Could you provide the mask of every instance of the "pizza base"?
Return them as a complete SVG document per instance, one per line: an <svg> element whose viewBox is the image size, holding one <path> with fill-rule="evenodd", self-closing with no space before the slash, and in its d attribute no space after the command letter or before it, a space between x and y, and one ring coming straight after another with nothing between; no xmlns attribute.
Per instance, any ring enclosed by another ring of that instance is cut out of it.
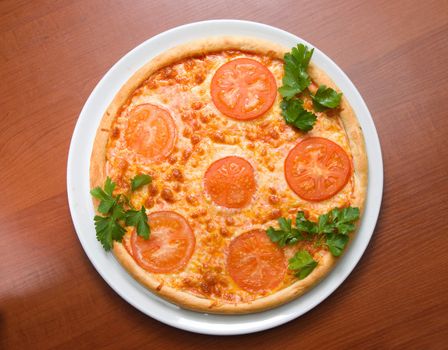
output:
<svg viewBox="0 0 448 350"><path fill-rule="evenodd" d="M130 96L148 77L161 68L172 64L185 58L226 50L238 50L282 59L288 49L274 43L258 39L246 37L221 37L208 38L194 41L175 47L164 52L153 59L136 72L121 88L104 114L97 131L92 152L90 168L90 187L102 186L106 177L105 167L106 163L106 148L111 126L117 113ZM162 284L150 273L139 266L121 243L114 242L113 251L117 259L134 278L147 288L156 294L184 308L196 311L211 313L232 314L240 314L256 312L270 309L290 301L303 294L329 273L337 260L328 251L322 250L318 253L320 257L317 266L309 276L267 296L256 299L250 302L228 303L200 297ZM356 117L344 94L341 103L341 111L340 115L350 146L353 159L354 179L354 192L352 196L351 205L359 207L362 211L366 195L368 171L367 158L362 130ZM309 69L309 74L316 83L338 90L335 83L321 70L310 62Z"/></svg>

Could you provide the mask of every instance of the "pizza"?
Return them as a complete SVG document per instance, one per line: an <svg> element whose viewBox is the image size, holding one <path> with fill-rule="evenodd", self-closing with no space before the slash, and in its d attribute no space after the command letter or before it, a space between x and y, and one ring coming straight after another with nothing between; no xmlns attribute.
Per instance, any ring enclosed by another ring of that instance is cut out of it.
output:
<svg viewBox="0 0 448 350"><path fill-rule="evenodd" d="M326 73L313 64L311 58L313 51L301 43L291 50L271 42L242 37L212 37L171 48L149 61L122 86L103 116L93 146L90 169L91 191L97 211L95 226L98 239L137 281L154 293L181 307L202 312L235 314L254 312L276 307L300 296L330 272L355 232L365 199L367 183L367 161L362 131L355 114L344 96Z"/></svg>

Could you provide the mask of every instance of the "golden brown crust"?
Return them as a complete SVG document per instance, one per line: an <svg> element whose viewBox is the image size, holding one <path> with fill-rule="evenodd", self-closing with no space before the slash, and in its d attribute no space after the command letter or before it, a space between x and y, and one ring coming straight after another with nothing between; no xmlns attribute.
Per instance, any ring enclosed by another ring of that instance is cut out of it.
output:
<svg viewBox="0 0 448 350"><path fill-rule="evenodd" d="M314 260L318 260L318 265L308 277L302 280L296 282L290 286L268 296L244 303L224 303L209 299L199 297L189 293L184 292L162 284L149 273L140 267L130 255L122 244L114 242L114 252L117 259L136 280L160 296L177 304L185 308L193 310L211 313L234 314L241 314L261 311L269 309L294 299L298 296L303 294L324 277L331 269L335 261L331 254L326 251L322 251L314 256Z"/></svg>
<svg viewBox="0 0 448 350"><path fill-rule="evenodd" d="M106 148L112 122L122 106L137 87L152 74L159 69L186 58L224 50L237 50L266 55L276 58L282 58L287 49L276 44L252 38L236 37L213 37L205 39L187 43L168 50L156 57L136 72L119 91L105 113L98 129L94 144L91 158L90 175L90 181L91 187L101 185L105 178ZM122 244L115 242L113 251L118 260L135 279L160 296L181 306L193 310L211 313L221 313L232 314L257 312L275 307L294 299L308 290L330 272L336 260L328 251L321 251L313 257L320 262L314 271L306 278L295 283L268 296L257 299L251 302L239 303L225 303L203 298L163 285L150 273L141 268L130 255ZM352 200L352 205L363 208L367 185L367 159L362 132L357 119L347 100L343 96L341 105L342 111L340 116L349 139L353 158L355 182L355 189ZM314 65L310 65L310 75L314 81L337 89L329 77Z"/></svg>
<svg viewBox="0 0 448 350"><path fill-rule="evenodd" d="M344 95L343 96L341 102L341 107L340 117L343 123L350 145L350 149L353 157L354 177L355 181L354 186L354 192L352 196L351 205L356 207L363 208L367 190L368 170L367 154L366 152L364 139L361 127L353 110ZM332 80L321 70L312 64L310 64L309 73L314 82L320 85L325 85L338 91L339 90Z"/></svg>

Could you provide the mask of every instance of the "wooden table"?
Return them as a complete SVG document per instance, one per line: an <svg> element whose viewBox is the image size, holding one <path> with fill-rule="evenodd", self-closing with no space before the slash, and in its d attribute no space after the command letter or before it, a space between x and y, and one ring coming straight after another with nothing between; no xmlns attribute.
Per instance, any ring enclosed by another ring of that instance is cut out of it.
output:
<svg viewBox="0 0 448 350"><path fill-rule="evenodd" d="M393 348L440 349L448 347L448 62L448 1L301 1L206 1L96 1L87 0L33 1L3 0L0 4L0 160L1 164L0 227L0 348L61 348L94 349L103 347L168 349L229 348L305 349L318 348ZM373 238L363 258L346 282L323 303L302 317L283 326L257 334L234 337L203 336L174 329L144 315L122 300L102 279L88 260L75 234L67 203L65 169L70 138L81 108L97 82L120 57L146 39L169 28L185 23L214 18L232 18L253 20L277 26L300 36L317 46L335 60L357 86L371 111L381 139L385 168L385 187L381 215Z"/></svg>

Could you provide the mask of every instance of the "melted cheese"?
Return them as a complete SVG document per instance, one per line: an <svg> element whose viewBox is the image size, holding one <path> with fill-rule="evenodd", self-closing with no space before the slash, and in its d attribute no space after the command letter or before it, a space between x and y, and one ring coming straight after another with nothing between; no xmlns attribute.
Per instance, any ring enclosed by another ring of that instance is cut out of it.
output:
<svg viewBox="0 0 448 350"><path fill-rule="evenodd" d="M272 108L263 116L251 121L239 121L226 117L216 109L211 99L209 86L215 71L223 64L235 58L246 57L261 61L272 72L279 87L283 74L283 65L282 61L236 51L228 51L197 58L191 58L164 68L155 73L134 92L115 120L107 150L107 172L118 185L117 191L126 192L131 179L138 173L147 173L153 177L153 184L133 193L131 200L135 208L143 205L151 211L171 210L183 215L189 223L196 237L195 252L185 269L181 273L155 275L163 284L209 298L234 302L252 300L260 296L243 291L232 280L226 270L226 252L230 241L241 233L257 228L277 227L276 217L294 217L298 210L305 210L312 220L335 207L349 204L353 188L353 179L335 196L325 201L313 203L301 199L287 185L284 174L284 161L288 152L306 135L286 125L280 112L280 95L276 100ZM124 137L130 111L136 106L144 103L151 103L162 107L169 111L177 126L177 137L175 149L165 161L156 162L147 160L127 148ZM254 168L257 188L250 204L242 209L229 209L215 205L205 191L203 176L210 164L219 159L231 155L239 156L249 161ZM350 155L347 137L337 116L330 117L318 112L318 119L313 129L307 135L324 137L336 142ZM295 280L289 272L278 289L282 289ZM301 245L285 249L286 256L290 257ZM126 246L129 238L129 231L125 238ZM305 106L311 103L305 100Z"/></svg>

